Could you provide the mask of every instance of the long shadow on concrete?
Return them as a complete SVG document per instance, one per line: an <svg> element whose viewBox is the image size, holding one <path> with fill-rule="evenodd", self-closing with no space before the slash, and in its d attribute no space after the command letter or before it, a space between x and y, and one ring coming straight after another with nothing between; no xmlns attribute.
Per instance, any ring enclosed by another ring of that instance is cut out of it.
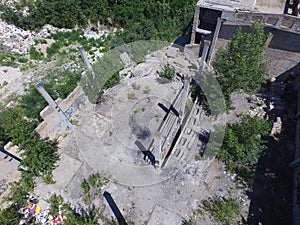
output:
<svg viewBox="0 0 300 225"><path fill-rule="evenodd" d="M110 193L109 193L105 191L103 194L103 195L108 203L115 216L117 219L119 225L128 225L125 219L119 209L117 205L113 199Z"/></svg>
<svg viewBox="0 0 300 225"><path fill-rule="evenodd" d="M144 156L144 160L150 160L151 164L151 165L155 165L155 157L150 151L146 149L142 143L140 141L136 140L135 143L139 149L143 154Z"/></svg>
<svg viewBox="0 0 300 225"><path fill-rule="evenodd" d="M285 225L292 224L292 206L293 174L293 170L289 167L289 163L294 159L294 150L295 122L293 117L296 104L296 98L291 83L287 82L286 88L284 90L281 97L285 104L282 110L276 110L276 108L268 113L269 118L274 121L278 117L280 117L282 122L281 132L278 134L274 134L274 137L267 137L268 148L263 156L259 160L254 176L252 186L252 191L247 192L251 200L249 209L248 224L258 224L260 223L268 225ZM291 68L298 71L300 71L297 64L297 68ZM282 76L286 76L283 73Z"/></svg>

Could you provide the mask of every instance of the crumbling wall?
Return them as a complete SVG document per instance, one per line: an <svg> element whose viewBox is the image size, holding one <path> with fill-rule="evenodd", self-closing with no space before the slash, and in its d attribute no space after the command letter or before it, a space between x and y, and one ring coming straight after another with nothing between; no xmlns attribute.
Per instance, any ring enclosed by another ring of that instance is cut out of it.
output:
<svg viewBox="0 0 300 225"><path fill-rule="evenodd" d="M42 138L46 138L53 139L57 138L62 135L70 129L66 124L53 109L53 108L47 105L40 113L41 117L43 118L43 122L39 124L39 125L35 130L40 136ZM79 86L74 89L74 91L65 99L57 99L56 102L59 106L65 113L67 117L71 120L75 121L74 116L78 110L86 104L87 99L81 87Z"/></svg>

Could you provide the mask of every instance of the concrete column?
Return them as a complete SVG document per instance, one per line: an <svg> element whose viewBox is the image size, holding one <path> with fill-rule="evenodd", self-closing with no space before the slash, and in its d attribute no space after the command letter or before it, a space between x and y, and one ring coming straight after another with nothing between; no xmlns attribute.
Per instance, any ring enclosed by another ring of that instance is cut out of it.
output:
<svg viewBox="0 0 300 225"><path fill-rule="evenodd" d="M219 17L218 16L217 21L216 30L215 28L213 39L211 43L209 52L207 60L208 65L210 65L211 60L213 53L216 42L218 38L219 33L221 28L222 23L222 19Z"/></svg>
<svg viewBox="0 0 300 225"><path fill-rule="evenodd" d="M184 78L184 85L183 89L182 98L180 109L179 115L180 119L181 123L182 121L185 110L185 108L186 104L189 91L190 81L190 77L186 76Z"/></svg>
<svg viewBox="0 0 300 225"><path fill-rule="evenodd" d="M48 93L40 83L37 83L35 86L36 88L39 92L44 98L48 103L58 114L61 118L61 119L65 121L66 125L69 127L73 126L72 125L68 118L58 105L51 97Z"/></svg>
<svg viewBox="0 0 300 225"><path fill-rule="evenodd" d="M193 45L195 44L196 30L198 27L200 23L199 17L200 15L200 7L201 6L197 5L195 11L193 23L192 32L191 37L190 44Z"/></svg>
<svg viewBox="0 0 300 225"><path fill-rule="evenodd" d="M161 166L161 162L162 156L161 158L162 144L161 134L158 130L154 135L155 145L155 166L161 167L159 166Z"/></svg>
<svg viewBox="0 0 300 225"><path fill-rule="evenodd" d="M205 63L208 52L209 47L210 45L210 41L206 40L204 41L204 45L200 61L199 70L201 74L204 68Z"/></svg>
<svg viewBox="0 0 300 225"><path fill-rule="evenodd" d="M297 31L298 27L300 26L300 22L297 20L295 20L293 26L291 28L292 31Z"/></svg>
<svg viewBox="0 0 300 225"><path fill-rule="evenodd" d="M92 67L88 59L86 52L84 50L83 46L79 45L81 46L78 46L78 48L79 50L84 63L86 66L89 72L92 74L93 77L93 79L95 74Z"/></svg>
<svg viewBox="0 0 300 225"><path fill-rule="evenodd" d="M281 16L276 18L278 19L278 20L276 24L275 23L275 28L281 28L282 22L283 21L283 17Z"/></svg>

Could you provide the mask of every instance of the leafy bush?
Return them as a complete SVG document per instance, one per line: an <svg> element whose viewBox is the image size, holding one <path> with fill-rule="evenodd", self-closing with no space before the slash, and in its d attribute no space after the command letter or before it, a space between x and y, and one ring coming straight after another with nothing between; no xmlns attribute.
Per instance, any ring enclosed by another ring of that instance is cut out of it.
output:
<svg viewBox="0 0 300 225"><path fill-rule="evenodd" d="M50 58L55 54L59 53L61 47L64 46L64 43L59 41L55 41L57 42L52 43L50 47L48 47L46 51L47 53L47 57Z"/></svg>
<svg viewBox="0 0 300 225"><path fill-rule="evenodd" d="M36 48L32 46L30 49L29 53L30 55L30 59L37 60L41 60L43 58L43 54L35 49Z"/></svg>
<svg viewBox="0 0 300 225"><path fill-rule="evenodd" d="M225 132L225 135L222 146L218 153L217 157L223 161L227 164L229 170L233 172L237 172L242 178L248 179L251 172L255 167L257 163L259 158L263 153L266 148L265 142L261 137L269 135L270 129L270 125L266 119L261 119L257 116L252 117L249 115L242 115L240 123L235 123L228 126Z"/></svg>
<svg viewBox="0 0 300 225"><path fill-rule="evenodd" d="M133 93L128 93L127 96L128 99L131 100L135 100L136 99L136 95Z"/></svg>
<svg viewBox="0 0 300 225"><path fill-rule="evenodd" d="M217 197L213 199L204 200L203 204L207 211L208 210L213 217L216 222L221 225L229 225L236 224L236 221L241 212L241 202L231 197L227 198L223 198Z"/></svg>
<svg viewBox="0 0 300 225"><path fill-rule="evenodd" d="M98 225L98 221L100 218L98 211L93 205L91 206L87 209L86 210L82 209L81 208L80 213L81 214L77 213L75 209L71 208L70 204L65 203L63 197L59 195L60 196L53 194L48 201L50 203L51 207L50 215L58 215L59 213L59 207L66 217L64 220L65 224L72 225Z"/></svg>
<svg viewBox="0 0 300 225"><path fill-rule="evenodd" d="M4 54L0 54L0 65L2 66L17 67L17 63L16 62L20 56L21 55L17 54L6 53Z"/></svg>
<svg viewBox="0 0 300 225"><path fill-rule="evenodd" d="M95 198L100 192L101 194L101 189L109 183L110 179L110 177L108 176L98 174L100 173L97 173L90 175L87 180L85 180L81 183L81 187L83 191L85 196L84 201L87 204L89 204L91 200Z"/></svg>
<svg viewBox="0 0 300 225"><path fill-rule="evenodd" d="M139 90L141 87L141 85L134 82L132 85L132 88L135 90Z"/></svg>
<svg viewBox="0 0 300 225"><path fill-rule="evenodd" d="M57 151L57 143L40 139L34 131L36 124L23 119L16 109L7 109L0 113L0 129L3 135L2 140L4 139L12 141L13 145L17 145L22 152L21 155L22 160L19 165L24 169L21 174L21 179L17 182L12 183L8 200L20 205L23 204L26 199L26 193L33 190L35 185L34 181L34 177L39 176L45 176L51 174L59 157Z"/></svg>
<svg viewBox="0 0 300 225"><path fill-rule="evenodd" d="M173 68L168 64L166 64L163 69L163 71L158 75L165 81L172 81L175 77L175 69Z"/></svg>
<svg viewBox="0 0 300 225"><path fill-rule="evenodd" d="M0 208L0 217L1 225L9 225L16 224L18 223L18 219L17 208L13 205L11 205L6 208L1 210Z"/></svg>
<svg viewBox="0 0 300 225"><path fill-rule="evenodd" d="M149 86L146 86L143 91L144 94L149 94L151 90Z"/></svg>

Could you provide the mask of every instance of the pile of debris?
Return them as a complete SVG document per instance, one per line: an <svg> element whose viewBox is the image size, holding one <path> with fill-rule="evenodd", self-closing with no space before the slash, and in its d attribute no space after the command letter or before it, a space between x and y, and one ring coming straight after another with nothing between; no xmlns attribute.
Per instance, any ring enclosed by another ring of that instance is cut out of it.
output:
<svg viewBox="0 0 300 225"><path fill-rule="evenodd" d="M35 40L46 39L51 33L55 33L59 31L62 32L68 32L72 29L57 28L50 25L45 25L39 32L29 31L23 29L15 26L16 25L11 25L0 19L0 45L3 48L4 52L8 52L20 54L25 54L29 53L30 47L35 44ZM100 31L90 28L86 28L84 31L84 36L88 39L98 39L104 35L108 35L110 31L104 28Z"/></svg>
<svg viewBox="0 0 300 225"><path fill-rule="evenodd" d="M27 205L20 208L18 212L21 218L18 224L23 225L35 224L44 225L65 225L64 221L65 217L63 212L61 211L61 207L59 207L59 211L58 215L50 215L50 207L45 210L41 210L41 208L39 204L39 200L35 197L33 195L29 195L27 201Z"/></svg>

